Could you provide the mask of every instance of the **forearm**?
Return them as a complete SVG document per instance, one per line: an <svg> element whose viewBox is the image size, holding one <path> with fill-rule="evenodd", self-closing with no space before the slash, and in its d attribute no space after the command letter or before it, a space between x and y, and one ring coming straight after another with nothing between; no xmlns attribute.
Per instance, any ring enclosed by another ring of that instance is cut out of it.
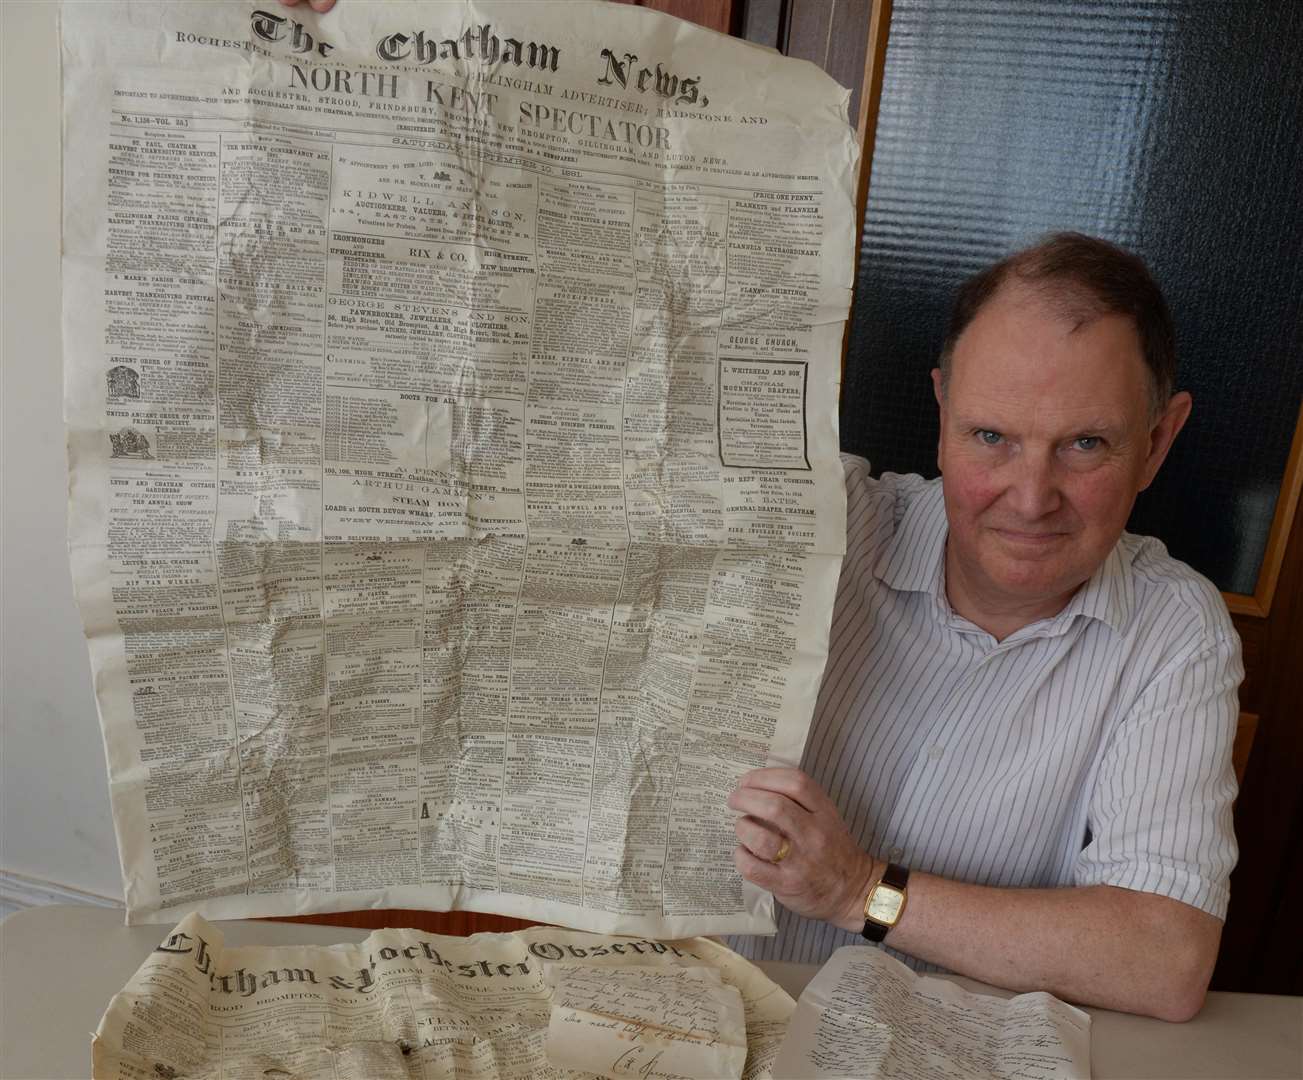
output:
<svg viewBox="0 0 1303 1080"><path fill-rule="evenodd" d="M1175 1020L1190 1019L1200 1008L1215 961L1221 932L1221 921L1187 904L1156 895L1108 886L1047 889L996 888L965 884L915 871L908 881L906 907L885 942L900 951L988 983L1021 991L1044 990L1075 1002ZM739 872L799 915L828 921L854 933L863 929L865 898L886 867L857 846L828 796L800 770L769 768L749 772L729 798L729 806L743 815L734 825L740 842L733 856Z"/></svg>
<svg viewBox="0 0 1303 1080"><path fill-rule="evenodd" d="M1221 929L1220 921L1190 906L1162 897L1108 886L1050 889L1001 889L960 883L916 872L910 876L906 911L885 940L893 949L988 983L1020 991L1045 990L1072 1002L1178 1020L1188 1019L1200 1009L1215 960ZM845 929L858 930L863 926L862 909L837 920Z"/></svg>

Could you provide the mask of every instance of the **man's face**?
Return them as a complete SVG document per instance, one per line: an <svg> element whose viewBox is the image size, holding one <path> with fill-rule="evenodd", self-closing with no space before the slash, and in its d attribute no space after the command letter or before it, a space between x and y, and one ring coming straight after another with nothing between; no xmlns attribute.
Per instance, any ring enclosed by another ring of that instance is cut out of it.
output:
<svg viewBox="0 0 1303 1080"><path fill-rule="evenodd" d="M1001 638L1032 621L1056 614L1105 559L1121 534L1137 494L1150 484L1190 409L1189 394L1177 394L1158 419L1151 416L1149 384L1138 335L1130 318L1107 314L1077 326L1026 288L1008 285L982 308L955 344L947 392L941 391L939 370L932 372L942 418L938 456L950 529L946 557L947 594L955 610Z"/></svg>

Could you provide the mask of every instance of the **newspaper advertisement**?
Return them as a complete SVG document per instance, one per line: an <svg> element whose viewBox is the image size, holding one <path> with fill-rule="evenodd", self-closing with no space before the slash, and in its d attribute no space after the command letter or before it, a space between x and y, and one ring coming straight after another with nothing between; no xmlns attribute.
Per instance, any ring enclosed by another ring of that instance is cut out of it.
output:
<svg viewBox="0 0 1303 1080"><path fill-rule="evenodd" d="M876 947L849 946L838 949L802 993L774 1066L774 1076L788 1080L877 1080L1027 1080L1090 1080L1090 1015L1045 992L1026 993L1007 998L968 992L947 979L920 975Z"/></svg>
<svg viewBox="0 0 1303 1080"><path fill-rule="evenodd" d="M170 933L108 1007L91 1043L94 1080L273 1078L399 1080L428 1076L455 1078L736 1077L766 1079L795 1004L789 995L743 958L709 939L658 941L538 927L515 933L450 937L409 930L378 930L359 944L324 947L225 947L222 931L192 913ZM708 989L731 1006L717 1015L728 1023L690 1027L688 1011L701 993L685 1002L677 990L693 986ZM593 995L601 995L602 1024L576 1022L576 1004L591 1018ZM583 1071L551 1063L556 1057L580 1059ZM565 1030L559 1039L548 1033L557 1023Z"/></svg>
<svg viewBox="0 0 1303 1080"><path fill-rule="evenodd" d="M596 931L669 937L773 930L772 899L736 874L727 794L750 768L799 761L823 667L846 522L836 426L841 342L852 276L854 137L846 122L847 93L814 67L645 9L597 2L340 3L332 12L224 2L75 3L61 9L64 95L64 330L70 475L69 549L100 711L129 922L174 922L193 908L213 919L378 907L486 911Z"/></svg>

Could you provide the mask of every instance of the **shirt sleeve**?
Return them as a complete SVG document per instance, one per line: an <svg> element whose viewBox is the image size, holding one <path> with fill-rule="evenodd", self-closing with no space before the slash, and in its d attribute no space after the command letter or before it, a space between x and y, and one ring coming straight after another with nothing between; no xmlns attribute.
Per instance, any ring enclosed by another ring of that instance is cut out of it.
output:
<svg viewBox="0 0 1303 1080"><path fill-rule="evenodd" d="M1088 808L1089 841L1080 853L1074 874L1077 885L1105 884L1170 897L1224 920L1229 896L1228 878L1238 855L1231 810L1238 789L1231 758L1238 713L1237 688L1243 676L1239 642L1233 631L1185 657L1172 660L1148 683L1106 747Z"/></svg>

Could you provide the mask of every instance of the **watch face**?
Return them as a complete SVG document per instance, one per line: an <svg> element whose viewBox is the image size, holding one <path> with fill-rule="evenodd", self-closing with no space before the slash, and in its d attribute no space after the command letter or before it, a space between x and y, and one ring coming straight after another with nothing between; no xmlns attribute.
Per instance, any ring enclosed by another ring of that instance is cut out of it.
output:
<svg viewBox="0 0 1303 1080"><path fill-rule="evenodd" d="M891 925L897 921L902 909L905 897L903 893L891 887L879 884L870 894L865 910L866 916L878 922Z"/></svg>

